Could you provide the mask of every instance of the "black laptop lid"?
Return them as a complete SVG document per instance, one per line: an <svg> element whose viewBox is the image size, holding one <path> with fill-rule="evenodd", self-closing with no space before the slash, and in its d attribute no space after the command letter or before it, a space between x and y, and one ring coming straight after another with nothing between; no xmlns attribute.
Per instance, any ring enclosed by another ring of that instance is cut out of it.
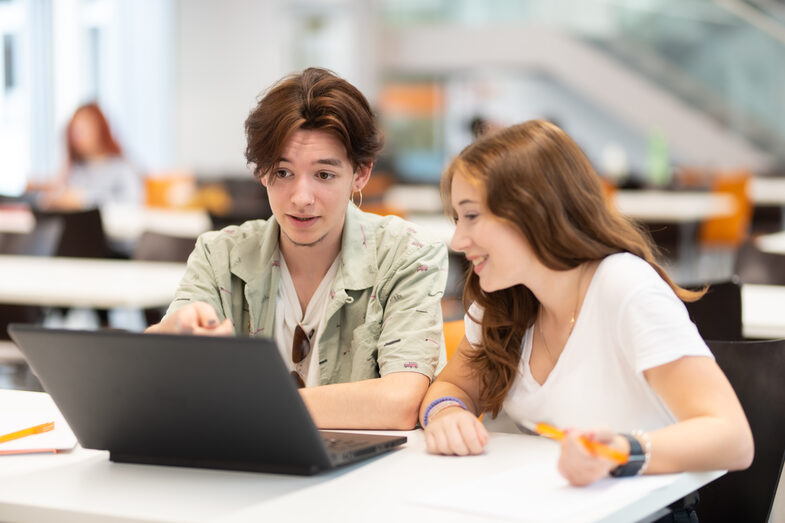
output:
<svg viewBox="0 0 785 523"><path fill-rule="evenodd" d="M9 332L43 385L65 417L83 447L110 451L113 459L138 462L234 468L251 470L310 471L331 467L322 440L273 342L259 338L223 338L130 333L122 331L84 331L45 329L39 326L15 324L9 327Z"/></svg>

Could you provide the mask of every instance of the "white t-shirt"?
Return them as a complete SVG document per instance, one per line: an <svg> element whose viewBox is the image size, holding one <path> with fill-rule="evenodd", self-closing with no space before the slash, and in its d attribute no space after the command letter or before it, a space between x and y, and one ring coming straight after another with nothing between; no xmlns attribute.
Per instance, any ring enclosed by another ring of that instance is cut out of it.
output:
<svg viewBox="0 0 785 523"><path fill-rule="evenodd" d="M144 185L142 177L122 157L111 157L103 159L74 165L69 174L67 180L68 187L79 192L82 198L84 207L92 207L115 203L119 204L140 205L144 204Z"/></svg>
<svg viewBox="0 0 785 523"><path fill-rule="evenodd" d="M645 379L642 371L674 361L684 356L713 356L690 320L686 308L667 284L645 260L628 253L609 255L599 265L592 279L573 330L555 366L541 387L533 377L529 365L532 343L532 328L528 329L523 340L519 373L504 402L504 411L515 422L546 422L559 427L586 428L606 427L618 432L630 432L637 429L648 431L673 423L677 420ZM469 314L481 321L482 309L474 303L465 319L467 341L473 344L481 343L481 327L469 318Z"/></svg>
<svg viewBox="0 0 785 523"><path fill-rule="evenodd" d="M328 302L329 292L340 264L340 253L335 259L315 291L303 313L292 278L284 259L283 255L279 253L281 278L277 294L275 322L275 339L285 363L290 371L297 370L302 374L306 387L319 386L320 378L318 350L318 342L323 330L326 307ZM294 364L292 360L292 353L293 333L299 321L306 333L310 334L311 350L308 356L298 364Z"/></svg>

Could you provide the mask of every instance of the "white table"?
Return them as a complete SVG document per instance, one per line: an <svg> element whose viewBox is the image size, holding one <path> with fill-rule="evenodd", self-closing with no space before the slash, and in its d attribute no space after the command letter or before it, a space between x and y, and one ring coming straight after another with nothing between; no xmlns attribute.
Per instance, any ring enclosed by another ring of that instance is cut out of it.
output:
<svg viewBox="0 0 785 523"><path fill-rule="evenodd" d="M737 205L731 196L708 192L691 191L687 192L652 190L622 190L615 193L614 202L621 213L638 221L652 223L670 223L684 225L696 224L705 219L732 215ZM410 213L407 219L422 226L449 245L455 227L444 215L438 187L427 185L399 185L391 188L385 195L385 203Z"/></svg>
<svg viewBox="0 0 785 523"><path fill-rule="evenodd" d="M775 254L780 254L785 255L785 231L780 231L780 232L762 235L757 237L754 241L758 249L764 252ZM785 263L785 257L782 262Z"/></svg>
<svg viewBox="0 0 785 523"><path fill-rule="evenodd" d="M100 207L104 232L110 241L121 243L132 243L145 231L151 231L177 237L194 238L212 228L212 223L207 212L201 209L169 209L130 205L112 204ZM0 232L21 233L30 233L36 224L34 214L29 208L22 206L0 208Z"/></svg>
<svg viewBox="0 0 785 523"><path fill-rule="evenodd" d="M745 338L757 338L761 339L774 338L785 338L785 286L773 285L746 284L742 285L742 318L743 334Z"/></svg>
<svg viewBox="0 0 785 523"><path fill-rule="evenodd" d="M443 209L439 187L436 185L413 185L401 184L390 187L384 194L384 202L386 205L412 213L434 214L443 213Z"/></svg>
<svg viewBox="0 0 785 523"><path fill-rule="evenodd" d="M178 237L195 238L200 234L211 229L212 224L207 212L200 209L172 209L112 204L101 206L101 214L104 231L108 239L117 242L134 242L145 230Z"/></svg>
<svg viewBox="0 0 785 523"><path fill-rule="evenodd" d="M4 206L0 207L0 233L5 233L26 234L33 230L35 223L35 219L32 213L24 206L15 205L13 206Z"/></svg>
<svg viewBox="0 0 785 523"><path fill-rule="evenodd" d="M24 305L79 307L106 309L123 307L132 308L150 308L168 305L172 299L187 266L182 263L156 262L104 259L89 259L58 257L43 257L0 255L0 303Z"/></svg>
<svg viewBox="0 0 785 523"><path fill-rule="evenodd" d="M310 477L111 463L106 452L81 449L57 455L0 456L0 519L24 522L156 521L163 522L207 521L236 522L279 521L470 522L497 520L481 513L460 512L421 504L417 500L443 489L453 489L478 478L491 477L522 464L536 462L555 467L559 447L552 441L532 436L492 433L486 452L480 456L461 458L429 455L425 451L422 431L403 432L410 439L404 448L352 466ZM641 498L620 496L612 502L581 512L572 522L626 522L643 518L719 476L721 472L674 474L666 486L648 493ZM0 391L0 400L41 404L43 394L15 391Z"/></svg>
<svg viewBox="0 0 785 523"><path fill-rule="evenodd" d="M442 213L438 214L412 214L407 217L407 220L422 227L425 231L436 239L444 242L449 248L455 229L455 224Z"/></svg>
<svg viewBox="0 0 785 523"><path fill-rule="evenodd" d="M733 214L736 204L731 196L709 192L648 190L619 190L614 195L614 202L622 213L634 219L645 222L682 223L697 222L710 217L721 217ZM430 185L398 185L389 189L385 196L385 203L412 213L443 213L439 187Z"/></svg>
<svg viewBox="0 0 785 523"><path fill-rule="evenodd" d="M673 223L677 224L696 223L708 218L722 217L732 215L736 208L736 204L732 196L710 192L682 191L643 190L619 190L614 195L614 202L621 213L638 221L652 223Z"/></svg>
<svg viewBox="0 0 785 523"><path fill-rule="evenodd" d="M768 177L756 176L751 179L748 190L748 194L755 205L764 206L785 206L785 177Z"/></svg>

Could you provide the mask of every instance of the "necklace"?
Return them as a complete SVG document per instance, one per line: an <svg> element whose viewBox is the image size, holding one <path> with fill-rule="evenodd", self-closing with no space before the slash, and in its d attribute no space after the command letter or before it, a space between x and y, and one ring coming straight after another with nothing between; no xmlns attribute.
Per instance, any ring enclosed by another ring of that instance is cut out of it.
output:
<svg viewBox="0 0 785 523"><path fill-rule="evenodd" d="M573 330L576 319L576 316L580 300L580 288L582 280L588 264L585 263L581 268L581 271L577 280L576 291L576 300L569 324L568 338L570 336ZM540 302L540 309L537 322L536 322L538 330L544 346L554 366L558 358L553 356L553 354L549 348L542 329L540 318L542 317L542 305Z"/></svg>

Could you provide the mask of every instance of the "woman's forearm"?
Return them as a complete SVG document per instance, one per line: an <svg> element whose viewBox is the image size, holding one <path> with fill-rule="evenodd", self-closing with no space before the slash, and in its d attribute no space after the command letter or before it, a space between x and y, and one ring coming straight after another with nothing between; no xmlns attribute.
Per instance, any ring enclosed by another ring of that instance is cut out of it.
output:
<svg viewBox="0 0 785 523"><path fill-rule="evenodd" d="M652 473L669 473L687 470L712 470L721 469L734 470L747 468L751 464L754 453L754 446L752 436L746 423L739 423L721 418L705 416L690 419L647 433L651 446L651 454L647 472Z"/></svg>

